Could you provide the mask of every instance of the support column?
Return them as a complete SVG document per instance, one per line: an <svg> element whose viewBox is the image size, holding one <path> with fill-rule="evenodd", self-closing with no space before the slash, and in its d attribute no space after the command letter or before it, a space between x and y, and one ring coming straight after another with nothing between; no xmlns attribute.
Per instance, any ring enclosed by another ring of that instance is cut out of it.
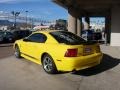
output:
<svg viewBox="0 0 120 90"><path fill-rule="evenodd" d="M110 45L113 46L120 46L120 11L119 13L120 9L120 8L119 4L117 7L117 5L111 8L113 9L110 11L112 11L111 20L111 40Z"/></svg>
<svg viewBox="0 0 120 90"><path fill-rule="evenodd" d="M68 20L68 31L73 32L71 33L77 34L77 19L71 15L69 13Z"/></svg>
<svg viewBox="0 0 120 90"><path fill-rule="evenodd" d="M77 21L77 35L80 36L81 36L82 24L82 18L78 18Z"/></svg>

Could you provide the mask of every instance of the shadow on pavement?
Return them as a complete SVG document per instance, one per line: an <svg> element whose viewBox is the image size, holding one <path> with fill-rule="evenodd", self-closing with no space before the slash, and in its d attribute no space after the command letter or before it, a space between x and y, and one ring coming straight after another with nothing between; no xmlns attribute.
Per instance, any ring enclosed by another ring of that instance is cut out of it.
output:
<svg viewBox="0 0 120 90"><path fill-rule="evenodd" d="M7 43L0 43L0 47L9 47L13 46L13 43L9 43L5 42Z"/></svg>
<svg viewBox="0 0 120 90"><path fill-rule="evenodd" d="M87 69L74 72L72 74L78 75L87 76L95 75L110 69L116 66L120 63L120 59L117 59L110 56L106 54L104 54L103 57L101 64L91 68Z"/></svg>
<svg viewBox="0 0 120 90"><path fill-rule="evenodd" d="M9 45L0 45L0 47L10 47L14 45L11 44Z"/></svg>

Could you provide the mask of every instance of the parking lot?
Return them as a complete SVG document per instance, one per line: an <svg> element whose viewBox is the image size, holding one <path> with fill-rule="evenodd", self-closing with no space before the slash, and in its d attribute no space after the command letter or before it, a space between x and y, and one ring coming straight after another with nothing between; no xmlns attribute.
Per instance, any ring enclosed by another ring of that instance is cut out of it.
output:
<svg viewBox="0 0 120 90"><path fill-rule="evenodd" d="M0 44L0 59L8 57L12 55L13 55L13 50L12 45L14 44L10 43L5 43L7 44Z"/></svg>
<svg viewBox="0 0 120 90"><path fill-rule="evenodd" d="M61 73L53 75L48 75L50 74L45 73L41 66L33 63L22 58L23 59L16 59L13 54L12 44L1 44L0 47L0 90L120 90L120 54L119 56L120 51L120 47L114 47L106 46L102 45L101 48L104 54L104 56L101 64L97 66L86 70L82 70L77 72L65 73Z"/></svg>

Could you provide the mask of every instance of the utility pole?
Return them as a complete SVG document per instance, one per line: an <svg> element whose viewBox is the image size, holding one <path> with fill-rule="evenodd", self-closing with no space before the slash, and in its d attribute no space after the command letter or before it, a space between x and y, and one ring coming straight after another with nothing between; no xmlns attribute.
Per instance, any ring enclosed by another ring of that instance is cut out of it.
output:
<svg viewBox="0 0 120 90"><path fill-rule="evenodd" d="M33 29L34 21L32 17L31 20L31 29Z"/></svg>
<svg viewBox="0 0 120 90"><path fill-rule="evenodd" d="M28 11L24 11L26 12L26 30L28 27Z"/></svg>
<svg viewBox="0 0 120 90"><path fill-rule="evenodd" d="M11 12L14 17L14 28L16 31L16 19L18 15L19 17L20 12L17 12L13 11Z"/></svg>

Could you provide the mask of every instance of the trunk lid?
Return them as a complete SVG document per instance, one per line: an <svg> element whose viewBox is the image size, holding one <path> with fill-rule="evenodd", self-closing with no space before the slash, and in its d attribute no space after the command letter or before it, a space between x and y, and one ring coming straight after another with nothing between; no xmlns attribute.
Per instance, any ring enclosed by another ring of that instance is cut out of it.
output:
<svg viewBox="0 0 120 90"><path fill-rule="evenodd" d="M87 42L85 43L84 43L80 45L71 45L70 49L71 48L78 49L78 53L77 56L84 56L94 54L96 52L96 48L94 48L98 45L92 42Z"/></svg>

